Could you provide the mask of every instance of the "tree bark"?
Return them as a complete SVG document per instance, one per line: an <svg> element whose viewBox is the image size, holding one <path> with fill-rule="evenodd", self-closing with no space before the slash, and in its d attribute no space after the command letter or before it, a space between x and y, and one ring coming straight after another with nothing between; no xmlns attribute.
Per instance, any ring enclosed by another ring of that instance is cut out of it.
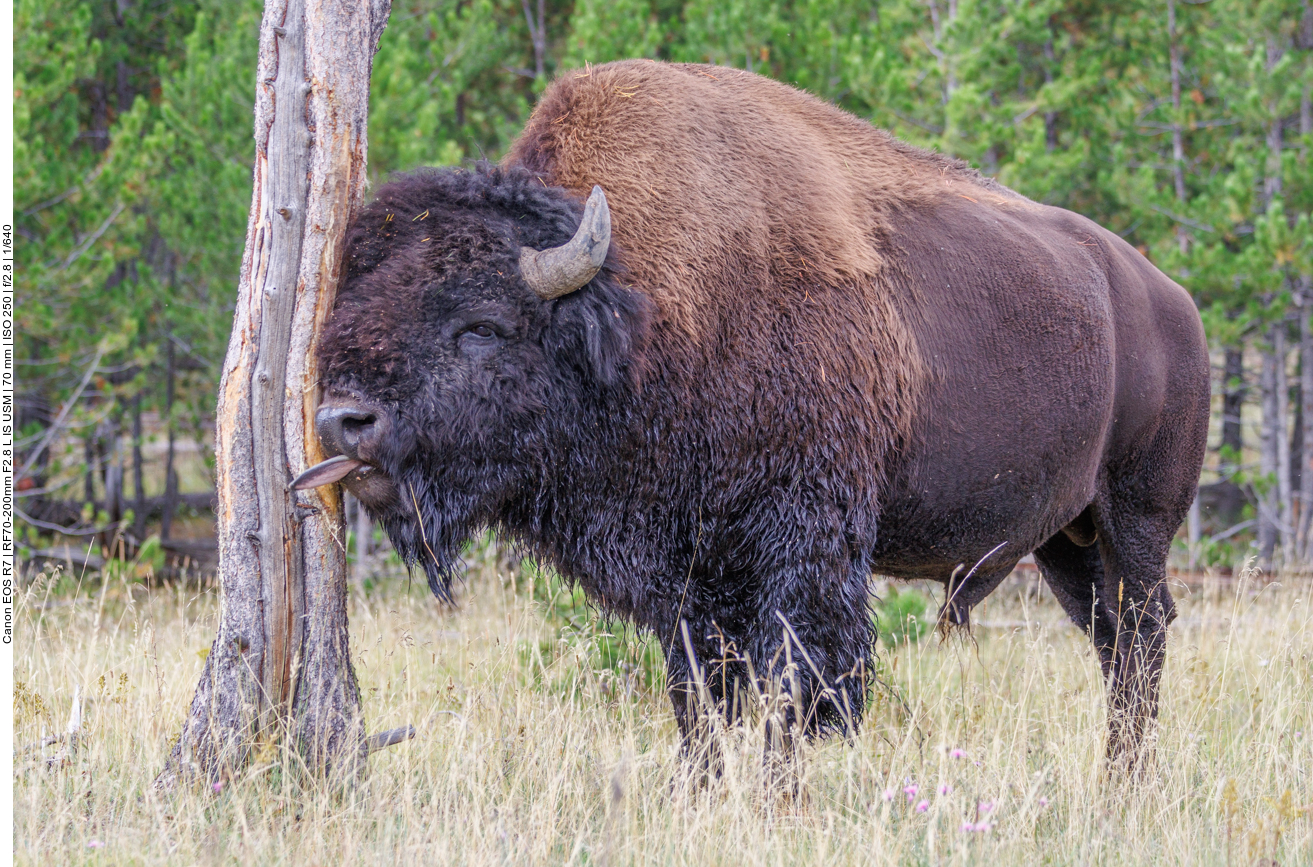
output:
<svg viewBox="0 0 1313 867"><path fill-rule="evenodd" d="M1260 568L1271 571L1275 565L1274 553L1279 545L1285 554L1288 531L1286 523L1289 485L1287 476L1289 441L1285 425L1287 393L1285 385L1284 323L1276 322L1269 328L1267 346L1263 348L1261 381L1262 401L1262 429L1260 470L1268 486L1257 499L1259 560ZM1264 183L1264 209L1271 209L1274 200L1283 194L1282 173L1283 119L1275 99L1268 106L1266 169ZM1274 36L1266 40L1266 70L1270 74L1284 54L1284 47Z"/></svg>
<svg viewBox="0 0 1313 867"><path fill-rule="evenodd" d="M1266 139L1267 149L1267 167L1264 184L1264 205L1269 208L1273 199L1282 195L1283 191L1282 161L1283 135L1283 118L1278 103L1274 100L1269 106L1269 120ZM1269 74L1284 55L1284 49L1275 39L1269 38L1267 42L1267 70Z"/></svg>
<svg viewBox="0 0 1313 867"><path fill-rule="evenodd" d="M106 533L107 540L112 540L121 528L115 527L123 517L123 470L120 446L120 420L113 417L108 424L107 444L103 461L104 469L104 484L106 495L106 509L109 525L115 529Z"/></svg>
<svg viewBox="0 0 1313 867"><path fill-rule="evenodd" d="M1300 389L1298 447L1299 488L1295 548L1304 568L1313 567L1313 334L1310 330L1310 319L1313 315L1313 274L1300 275L1300 290L1297 309L1300 325ZM1300 102L1301 163L1307 164L1309 139L1313 133L1313 93L1306 83L1302 88ZM1296 45L1305 51L1313 50L1313 7L1306 0L1302 4L1300 20L1296 34Z"/></svg>
<svg viewBox="0 0 1313 867"><path fill-rule="evenodd" d="M161 520L161 539L169 539L178 496L178 479L175 468L176 444L173 410L175 394L176 356L171 333L166 338L167 350L166 373L165 422L167 437L164 504Z"/></svg>
<svg viewBox="0 0 1313 867"><path fill-rule="evenodd" d="M1168 20L1169 66L1172 107L1172 135L1174 191L1179 210L1183 215L1187 210L1187 190L1185 180L1185 157L1182 121L1182 67L1178 39L1175 0L1168 0ZM1197 565L1202 533L1201 508L1199 492L1197 491L1187 516L1188 564L1190 571L1194 571ZM1179 274L1184 284L1187 275L1185 262L1189 252L1190 240L1185 225L1179 222L1176 228L1178 247L1182 260Z"/></svg>
<svg viewBox="0 0 1313 867"><path fill-rule="evenodd" d="M1058 146L1058 132L1057 128L1058 112L1054 111L1046 111L1043 116L1045 131L1045 138L1046 152L1052 153ZM1050 86L1053 82L1053 68L1056 64L1053 38L1050 36L1043 48L1044 59L1043 72L1045 83ZM1051 33L1055 23L1051 20L1049 27Z"/></svg>
<svg viewBox="0 0 1313 867"><path fill-rule="evenodd" d="M1173 117L1171 127L1172 133L1174 191L1178 203L1184 204L1187 196L1185 183L1183 130L1181 122L1181 65L1177 34L1175 0L1168 0L1168 27L1170 76ZM1179 248L1183 256L1188 250L1188 238L1184 224L1178 224L1177 231Z"/></svg>
<svg viewBox="0 0 1313 867"><path fill-rule="evenodd" d="M349 660L342 502L336 486L292 493L286 487L296 473L323 458L312 423L318 402L315 343L335 297L346 227L363 198L365 184L367 97L373 56L390 11L390 0L267 0L261 29L255 113L256 147L252 202L233 330L224 366L217 413L218 533L222 603L221 621L178 743L156 783L168 787L184 776L218 780L244 764L255 746L285 737L311 772L349 777L362 770L366 747L355 675Z"/></svg>
<svg viewBox="0 0 1313 867"><path fill-rule="evenodd" d="M1262 437L1259 469L1266 482L1266 488L1258 498L1258 536L1260 566L1267 571L1275 568L1275 551L1280 548L1283 556L1289 557L1291 538L1289 520L1290 489L1288 472L1289 462L1289 435L1287 419L1288 390L1286 373L1285 326L1283 321L1272 324L1268 334L1269 345L1263 349L1261 382L1262 398Z"/></svg>
<svg viewBox="0 0 1313 867"><path fill-rule="evenodd" d="M146 499L144 489L142 443L143 438L142 419L142 396L139 391L134 397L132 407L133 421L132 448L133 460L134 512L133 535L135 544L140 545L144 540L145 518L145 503Z"/></svg>
<svg viewBox="0 0 1313 867"><path fill-rule="evenodd" d="M954 66L950 57L951 48L945 45L946 32L955 19L957 12L957 0L947 0L947 8L942 14L936 0L925 0L930 13L934 39L932 45L927 45L940 64L944 79L942 91L942 104L948 105L957 86Z"/></svg>
<svg viewBox="0 0 1313 867"><path fill-rule="evenodd" d="M1260 439L1259 472L1264 479L1271 479L1277 470L1275 427L1276 426L1274 356L1270 350L1264 349L1262 353L1261 369L1259 378L1260 386L1262 417ZM1270 570L1273 564L1273 557L1277 542L1276 508L1275 503L1276 493L1274 484L1260 488L1255 493L1257 516L1256 539L1258 547L1258 564L1261 569Z"/></svg>
<svg viewBox="0 0 1313 867"><path fill-rule="evenodd" d="M1289 426L1289 413L1290 391L1287 372L1286 325L1283 321L1275 324L1273 329L1275 362L1274 379L1276 406L1277 517L1279 522L1278 533L1283 556L1283 563L1288 566L1293 564L1294 556L1291 518L1293 494L1289 472L1291 457L1291 436Z"/></svg>
<svg viewBox="0 0 1313 867"><path fill-rule="evenodd" d="M1243 506L1243 495L1233 479L1238 470L1243 447L1242 412L1247 390L1244 379L1243 351L1242 347L1227 347L1224 352L1224 377L1220 447L1226 450L1226 458L1222 463L1221 475L1231 483L1234 491L1233 501L1228 501L1223 509L1228 521L1233 524L1239 521L1240 512Z"/></svg>
<svg viewBox="0 0 1313 867"><path fill-rule="evenodd" d="M1300 320L1300 354L1302 419L1301 492L1300 550L1304 566L1313 565L1313 280L1306 280L1302 306L1299 310Z"/></svg>
<svg viewBox="0 0 1313 867"><path fill-rule="evenodd" d="M1297 375L1291 390L1291 411L1293 418L1289 443L1289 460L1286 468L1289 488L1291 492L1290 517L1293 538L1298 542L1302 537L1299 533L1302 519L1304 498L1303 491L1304 431L1303 382ZM1300 354L1297 350L1295 355L1298 362Z"/></svg>

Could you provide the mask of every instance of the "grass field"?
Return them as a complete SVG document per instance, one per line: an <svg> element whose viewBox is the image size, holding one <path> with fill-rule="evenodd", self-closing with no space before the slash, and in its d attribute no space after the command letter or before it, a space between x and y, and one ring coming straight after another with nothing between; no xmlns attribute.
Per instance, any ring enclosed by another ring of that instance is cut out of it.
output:
<svg viewBox="0 0 1313 867"><path fill-rule="evenodd" d="M678 753L677 729L654 667L652 642L606 631L568 589L500 571L492 554L476 558L458 610L441 608L420 584L393 575L352 600L352 647L370 731L415 724L419 737L373 755L368 781L346 793L304 785L275 752L224 786L157 796L150 787L179 728L217 622L217 593L192 587L160 589L42 574L19 601L16 634L15 853L23 864L897 864L1313 864L1313 586L1306 580L1262 584L1251 578L1175 590L1181 616L1172 629L1155 770L1137 787L1104 777L1104 692L1090 645L1033 579L1013 578L975 612L974 639L941 641L933 635L880 652L887 688L876 688L865 726L854 744L831 738L804 749L796 796L773 791L763 782L759 723L723 735L726 771L708 786L692 785ZM75 686L84 694L82 734L75 752L23 748L66 725Z"/></svg>

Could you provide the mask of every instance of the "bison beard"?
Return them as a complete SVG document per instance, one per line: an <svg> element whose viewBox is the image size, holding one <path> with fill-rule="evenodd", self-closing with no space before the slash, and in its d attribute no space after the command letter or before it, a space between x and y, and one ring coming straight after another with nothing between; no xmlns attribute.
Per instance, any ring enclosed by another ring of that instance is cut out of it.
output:
<svg viewBox="0 0 1313 867"><path fill-rule="evenodd" d="M1157 685L1173 603L1163 583L1168 546L1194 495L1208 421L1208 365L1202 330L1190 297L1117 237L1072 213L1036 204L952 161L911 148L835 108L777 83L735 70L626 61L562 77L548 90L502 168L416 172L386 184L348 233L346 275L320 345L324 397L318 420L326 452L345 457L306 471L304 485L342 476L408 561L422 564L434 593L448 599L463 540L490 525L575 582L602 608L654 632L666 650L670 694L687 744L698 729L694 681L731 717L737 690L774 679L790 699L786 725L814 733L860 721L873 642L867 588L871 572L944 581L943 624L967 625L970 611L1029 552L1069 616L1091 635L1110 686L1110 757L1134 761L1157 708Z"/></svg>

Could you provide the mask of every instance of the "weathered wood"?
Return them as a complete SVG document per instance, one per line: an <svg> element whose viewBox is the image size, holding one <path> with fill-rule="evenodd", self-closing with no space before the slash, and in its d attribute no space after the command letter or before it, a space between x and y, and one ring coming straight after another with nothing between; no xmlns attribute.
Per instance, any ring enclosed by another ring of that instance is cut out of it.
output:
<svg viewBox="0 0 1313 867"><path fill-rule="evenodd" d="M390 0L268 0L262 22L256 96L253 195L232 334L223 370L217 415L218 541L223 606L220 625L178 744L158 782L169 786L181 775L199 774L214 779L245 763L253 746L287 734L312 771L353 773L367 752L357 685L349 660L342 502L334 486L293 493L286 486L296 473L322 458L312 422L318 401L314 345L334 299L346 226L362 200L365 182L367 99L372 59L390 10Z"/></svg>
<svg viewBox="0 0 1313 867"><path fill-rule="evenodd" d="M367 748L370 753L384 748L401 743L415 736L416 731L412 724L398 728L371 735L367 740Z"/></svg>

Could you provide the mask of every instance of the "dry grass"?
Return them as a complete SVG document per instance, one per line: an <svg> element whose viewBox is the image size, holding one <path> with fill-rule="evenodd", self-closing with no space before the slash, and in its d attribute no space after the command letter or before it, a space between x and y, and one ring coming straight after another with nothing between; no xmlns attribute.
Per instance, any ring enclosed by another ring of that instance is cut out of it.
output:
<svg viewBox="0 0 1313 867"><path fill-rule="evenodd" d="M555 608L496 570L487 556L471 576L460 611L447 611L404 578L353 602L352 641L370 731L414 723L421 736L373 756L369 781L346 793L301 786L273 755L217 793L208 788L157 797L149 787L179 727L215 626L216 594L183 589L130 592L122 582L52 592L39 580L19 606L14 678L22 684L15 712L18 748L64 726L75 684L87 695L82 743L63 765L47 769L34 752L16 756L15 849L18 863L269 864L439 863L444 864L1310 864L1313 855L1313 620L1308 582L1258 587L1251 581L1176 591L1182 615L1172 632L1156 772L1137 789L1103 775L1103 686L1087 640L1034 583L1014 579L978 610L974 641L925 640L881 657L896 694L877 689L867 723L854 745L835 738L806 749L797 797L769 792L762 779L760 726L728 734L724 776L704 788L689 784L668 702L638 668L600 664L598 626L561 632Z"/></svg>

